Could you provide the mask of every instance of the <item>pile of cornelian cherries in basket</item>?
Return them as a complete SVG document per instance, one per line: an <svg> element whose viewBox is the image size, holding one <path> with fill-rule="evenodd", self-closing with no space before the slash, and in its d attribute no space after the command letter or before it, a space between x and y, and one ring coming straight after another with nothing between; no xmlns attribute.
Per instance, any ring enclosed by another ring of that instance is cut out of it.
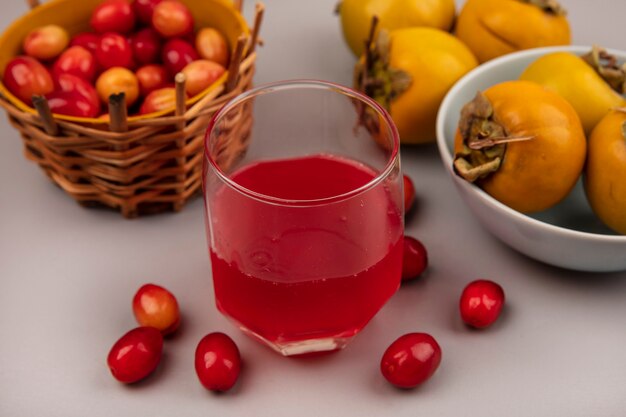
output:
<svg viewBox="0 0 626 417"><path fill-rule="evenodd" d="M52 24L34 28L22 41L23 54L12 59L4 71L3 82L10 92L27 105L32 105L32 96L45 96L52 113L83 118L108 117L107 108L110 95L123 93L130 114L144 115L172 109L175 105L176 95L173 78L179 73L185 74L185 94L190 98L202 93L224 74L228 65L230 52L226 39L217 29L208 27L194 31L194 19L189 9L181 2L169 0L136 0L131 3L125 0L107 0L95 8L90 19L91 32L79 33L71 37L65 28Z"/></svg>

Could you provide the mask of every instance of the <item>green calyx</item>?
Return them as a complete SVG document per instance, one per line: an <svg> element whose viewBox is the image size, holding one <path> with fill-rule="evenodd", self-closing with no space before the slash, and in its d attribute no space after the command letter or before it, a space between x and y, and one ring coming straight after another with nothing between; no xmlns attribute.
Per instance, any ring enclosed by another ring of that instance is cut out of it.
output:
<svg viewBox="0 0 626 417"><path fill-rule="evenodd" d="M356 89L364 93L375 100L389 112L391 102L409 88L412 81L411 77L407 72L391 67L389 61L391 41L388 32L383 29L379 30L375 42L374 40L378 19L374 17L370 31L370 36L366 42L365 57L356 64L354 72L354 85Z"/></svg>
<svg viewBox="0 0 626 417"><path fill-rule="evenodd" d="M525 3L530 4L539 8L548 13L558 16L566 16L567 12L560 4L557 0L517 0Z"/></svg>
<svg viewBox="0 0 626 417"><path fill-rule="evenodd" d="M454 169L457 174L469 182L473 182L487 177L491 174L498 171L504 158L507 142L522 141L533 139L533 137L513 137L508 135L503 126L495 121L493 108L491 103L484 94L478 92L475 98L464 106L461 112L461 118L459 122L459 130L463 140L463 147L461 151L456 153L454 157Z"/></svg>
<svg viewBox="0 0 626 417"><path fill-rule="evenodd" d="M622 94L626 93L626 64L620 66L617 61L616 57L608 53L604 48L594 45L591 51L581 58L596 71L617 93Z"/></svg>

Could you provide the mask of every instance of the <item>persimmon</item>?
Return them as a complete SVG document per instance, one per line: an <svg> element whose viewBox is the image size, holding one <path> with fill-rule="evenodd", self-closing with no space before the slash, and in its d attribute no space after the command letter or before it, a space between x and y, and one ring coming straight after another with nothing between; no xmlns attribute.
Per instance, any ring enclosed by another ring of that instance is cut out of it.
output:
<svg viewBox="0 0 626 417"><path fill-rule="evenodd" d="M455 5L454 0L431 0L427 1L413 0L343 0L338 4L337 11L340 16L344 37L349 47L357 57L362 55L368 35L372 18L375 14L380 19L380 28L390 31L397 29L409 27L431 27L447 31L451 29L455 16Z"/></svg>
<svg viewBox="0 0 626 417"><path fill-rule="evenodd" d="M571 191L582 172L586 154L586 140L581 123L574 109L565 99L537 84L525 81L508 81L494 86L477 95L475 99L463 108L455 140L455 154L454 167L457 174L470 182L474 182L490 195L507 206L524 213L536 212L550 208L560 201Z"/></svg>
<svg viewBox="0 0 626 417"><path fill-rule="evenodd" d="M449 89L465 74L477 66L477 61L469 49L453 36L441 30L422 27L401 29L388 33L384 29L379 31L375 42L371 41L365 55L356 65L354 83L356 89L363 92L377 101L389 111L397 127L403 144L417 144L435 141L435 123L439 107Z"/></svg>
<svg viewBox="0 0 626 417"><path fill-rule="evenodd" d="M588 200L594 212L607 226L621 234L626 234L626 115L624 111L614 110L607 114L594 129L589 139L588 148L587 164L585 170L585 189Z"/></svg>
<svg viewBox="0 0 626 417"><path fill-rule="evenodd" d="M590 53L581 57L568 52L558 52L544 55L531 64L521 75L520 79L536 82L557 93L566 99L576 110L584 127L586 134L590 134L599 121L613 108L626 106L626 101L622 95L626 92L626 71L618 65L616 59L601 48L595 47Z"/></svg>
<svg viewBox="0 0 626 417"><path fill-rule="evenodd" d="M566 11L554 0L468 0L459 15L456 28L456 34L473 52L481 63L485 62L496 57L521 50L545 46L566 45L571 43L570 27L566 17Z"/></svg>

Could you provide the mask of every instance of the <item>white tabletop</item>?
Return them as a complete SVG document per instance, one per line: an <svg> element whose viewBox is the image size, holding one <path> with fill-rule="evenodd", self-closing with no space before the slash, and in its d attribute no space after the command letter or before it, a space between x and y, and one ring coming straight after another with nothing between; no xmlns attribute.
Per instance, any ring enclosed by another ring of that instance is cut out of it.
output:
<svg viewBox="0 0 626 417"><path fill-rule="evenodd" d="M431 267L424 279L403 287L347 349L337 354L309 360L285 359L244 336L215 310L200 198L180 212L126 221L116 213L82 208L49 181L35 165L23 159L21 139L3 118L0 122L0 408L0 416L331 416L387 415L392 416L625 416L626 408L626 273L602 275L578 273L544 266L510 250L478 226L463 204L441 166L435 146L402 149L403 169L416 180L420 211L407 225L407 233L421 238L429 248ZM267 0L266 18L262 33L266 46L260 50L256 83L299 77L321 78L350 85L354 60L341 39L338 19L333 14L334 0ZM166 342L164 360L156 375L136 386L124 387L110 376L105 359L112 342L135 325L130 306L133 293L144 282L157 282L172 290L182 307L184 324L178 337ZM413 331L430 332L444 349L441 367L432 379L418 390L402 391L394 389L380 376L379 363L383 351L398 335ZM237 388L225 395L211 395L199 385L193 367L193 353L200 338L210 331L225 331L236 340L246 363ZM575 42L626 49L626 3L622 0L562 0L570 13ZM467 331L458 318L457 301L464 284L479 277L494 279L504 286L508 302L504 316L492 329L481 332ZM0 29L26 11L25 0L1 0ZM247 2L246 15L250 18L253 4Z"/></svg>

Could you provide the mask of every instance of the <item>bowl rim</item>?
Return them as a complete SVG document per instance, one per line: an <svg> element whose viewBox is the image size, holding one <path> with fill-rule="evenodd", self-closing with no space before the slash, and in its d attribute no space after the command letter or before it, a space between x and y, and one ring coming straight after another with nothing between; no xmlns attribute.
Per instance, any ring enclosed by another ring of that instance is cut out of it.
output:
<svg viewBox="0 0 626 417"><path fill-rule="evenodd" d="M436 138L440 156L445 167L455 182L461 181L485 204L489 205L520 222L524 222L535 228L542 228L549 232L557 234L567 238L586 239L592 239L600 242L613 243L626 243L626 235L610 235L579 231L544 222L517 211L500 202L475 185L462 180L452 171L452 154L447 144L444 132L445 128L445 122L448 117L450 107L458 92L470 84L480 75L503 65L510 64L525 58L534 56L538 57L555 52L572 52L578 54L590 51L592 46L574 45L571 46L563 46L536 48L513 53L494 59L479 66L468 73L453 86L446 95L439 109L436 122ZM626 59L626 51L607 48L608 52L617 56L623 60Z"/></svg>

